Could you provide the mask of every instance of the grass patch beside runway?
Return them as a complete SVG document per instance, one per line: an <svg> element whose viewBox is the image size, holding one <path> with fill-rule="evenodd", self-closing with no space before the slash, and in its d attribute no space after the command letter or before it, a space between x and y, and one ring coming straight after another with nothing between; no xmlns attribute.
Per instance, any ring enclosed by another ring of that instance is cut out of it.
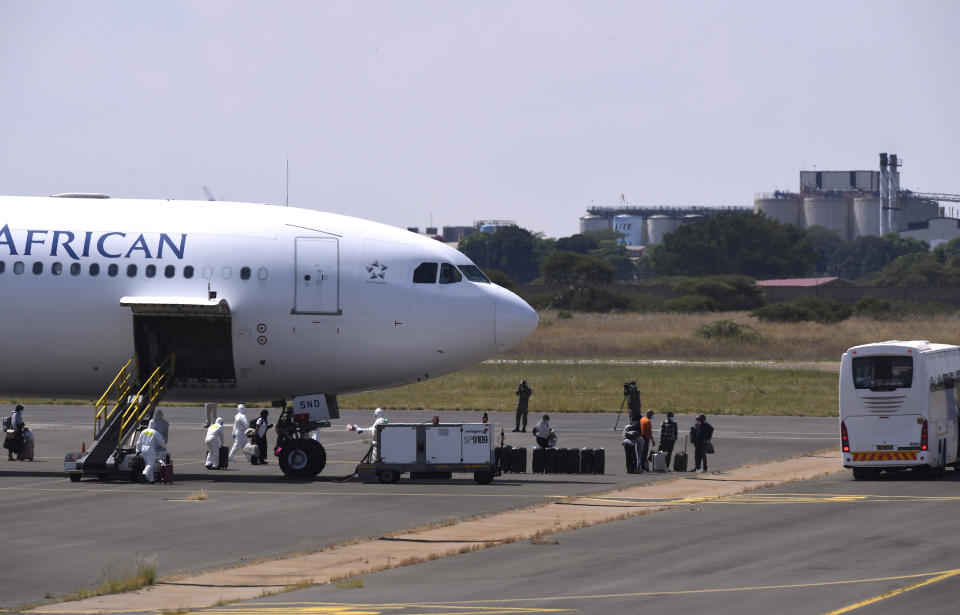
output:
<svg viewBox="0 0 960 615"><path fill-rule="evenodd" d="M340 396L340 406L347 408L374 408L491 411L513 411L516 405L515 389L522 377L535 389L530 401L530 416L553 412L615 412L621 407L623 382L635 380L643 395L644 408L663 412L776 416L835 416L837 412L837 373L805 369L770 369L752 366L732 367L715 365L705 362L696 366L540 363L526 364L483 364L430 381L376 392Z"/></svg>

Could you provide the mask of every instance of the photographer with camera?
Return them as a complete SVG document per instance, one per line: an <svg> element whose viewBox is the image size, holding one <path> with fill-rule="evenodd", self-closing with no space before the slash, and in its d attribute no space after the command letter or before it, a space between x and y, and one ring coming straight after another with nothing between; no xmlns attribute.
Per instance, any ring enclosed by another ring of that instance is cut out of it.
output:
<svg viewBox="0 0 960 615"><path fill-rule="evenodd" d="M532 388L528 386L526 380L522 380L515 393L518 399L516 410L516 424L513 432L525 432L527 423L528 407L529 399L533 392Z"/></svg>

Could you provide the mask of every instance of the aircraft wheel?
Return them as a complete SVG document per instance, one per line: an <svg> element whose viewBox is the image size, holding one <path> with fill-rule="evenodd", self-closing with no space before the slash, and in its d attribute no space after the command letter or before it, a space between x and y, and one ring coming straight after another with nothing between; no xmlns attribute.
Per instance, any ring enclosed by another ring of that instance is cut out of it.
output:
<svg viewBox="0 0 960 615"><path fill-rule="evenodd" d="M381 483L387 484L392 483L398 483L400 476L400 472L390 469L386 469L379 472L379 479Z"/></svg>
<svg viewBox="0 0 960 615"><path fill-rule="evenodd" d="M68 475L71 482L80 482L81 478L81 474L77 473L72 473Z"/></svg>
<svg viewBox="0 0 960 615"><path fill-rule="evenodd" d="M325 466L326 460L325 451L320 443L311 439L291 439L284 442L279 457L279 463L284 475L293 478L311 478L320 473Z"/></svg>

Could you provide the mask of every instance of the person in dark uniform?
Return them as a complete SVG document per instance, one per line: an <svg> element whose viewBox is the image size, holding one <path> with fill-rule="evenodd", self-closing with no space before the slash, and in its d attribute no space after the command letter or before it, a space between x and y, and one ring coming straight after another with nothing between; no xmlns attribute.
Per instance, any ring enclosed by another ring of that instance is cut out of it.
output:
<svg viewBox="0 0 960 615"><path fill-rule="evenodd" d="M515 393L518 399L516 411L516 424L513 432L525 432L527 423L528 407L529 399L533 392L527 384L526 380L522 380Z"/></svg>
<svg viewBox="0 0 960 615"><path fill-rule="evenodd" d="M706 416L702 414L697 417L697 422L690 430L690 439L695 448L695 472L702 473L707 471L707 446L713 436L714 428L706 420Z"/></svg>
<svg viewBox="0 0 960 615"><path fill-rule="evenodd" d="M661 424L660 431L660 442L658 451L666 454L666 467L669 468L673 449L678 436L678 428L677 424L674 420L674 412L668 412L666 420Z"/></svg>
<svg viewBox="0 0 960 615"><path fill-rule="evenodd" d="M642 441L641 428L638 420L627 425L623 431L623 445L625 453L626 469L628 474L643 473L640 463L641 455L641 439Z"/></svg>
<svg viewBox="0 0 960 615"><path fill-rule="evenodd" d="M275 428L276 434L276 446L280 448L285 441L292 439L296 431L296 426L293 419L293 407L288 407L283 410Z"/></svg>
<svg viewBox="0 0 960 615"><path fill-rule="evenodd" d="M24 409L22 405L17 405L6 422L9 423L9 427L6 431L3 445L8 451L8 460L13 462L15 453L18 460L22 460L21 455L24 443L24 430L25 424L22 417L22 413Z"/></svg>
<svg viewBox="0 0 960 615"><path fill-rule="evenodd" d="M267 438L266 436L267 430L273 427L268 421L268 409L263 409L258 417L251 426L255 431L256 445L259 450L257 458L251 458L251 464L266 464Z"/></svg>
<svg viewBox="0 0 960 615"><path fill-rule="evenodd" d="M635 382L631 381L626 386L627 403L631 422L638 422L643 418L642 409L642 402L640 393Z"/></svg>

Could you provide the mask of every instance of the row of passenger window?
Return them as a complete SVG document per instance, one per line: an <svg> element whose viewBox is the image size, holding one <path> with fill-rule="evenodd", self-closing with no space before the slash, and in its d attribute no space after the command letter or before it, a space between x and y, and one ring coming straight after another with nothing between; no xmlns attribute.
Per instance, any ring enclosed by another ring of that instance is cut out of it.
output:
<svg viewBox="0 0 960 615"><path fill-rule="evenodd" d="M461 282L464 276L470 281L481 283L491 283L476 265L465 265L455 266L449 263L443 263L423 262L415 270L413 276L413 283L433 283L448 284Z"/></svg>
<svg viewBox="0 0 960 615"><path fill-rule="evenodd" d="M160 271L157 265L149 264L142 268L144 277L151 278L156 277ZM87 274L91 277L98 277L103 269L99 263L90 263L87 267ZM120 272L120 265L116 263L110 263L105 268L105 272L108 277L117 277ZM175 265L165 265L162 270L162 276L169 279L177 276L177 269ZM11 270L13 274L21 275L27 270L27 265L22 261L17 261L12 264ZM59 262L53 262L49 268L49 272L54 276L64 275L64 265ZM67 270L71 276L81 276L83 268L81 263L73 262ZM137 264L130 263L125 266L126 276L132 278L137 276L140 270ZM31 264L30 269L34 275L43 275L45 268L45 263L38 261ZM186 265L181 269L181 274L184 279L192 279L195 274L195 268L191 265ZM250 267L245 266L240 269L240 279L245 280L251 279L252 271ZM231 267L222 267L221 272L222 279L230 279L234 273ZM213 267L207 266L202 269L201 274L204 279L209 279L213 277ZM257 270L257 279L264 280L268 279L268 271L265 267ZM6 272L6 263L0 260L0 275Z"/></svg>

